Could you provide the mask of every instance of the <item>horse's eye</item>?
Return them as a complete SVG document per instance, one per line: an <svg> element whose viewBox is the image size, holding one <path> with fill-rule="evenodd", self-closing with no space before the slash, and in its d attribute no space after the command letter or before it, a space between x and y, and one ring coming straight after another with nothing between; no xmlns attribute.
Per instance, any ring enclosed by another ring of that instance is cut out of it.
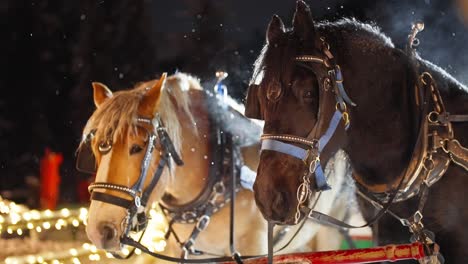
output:
<svg viewBox="0 0 468 264"><path fill-rule="evenodd" d="M307 90L306 92L305 90L303 97L307 99L309 99L313 98L313 94L312 90Z"/></svg>
<svg viewBox="0 0 468 264"><path fill-rule="evenodd" d="M104 141L99 144L98 148L101 153L104 154L108 153L111 150L112 146L112 142L109 140L105 141Z"/></svg>
<svg viewBox="0 0 468 264"><path fill-rule="evenodd" d="M138 145L134 144L130 149L130 155L138 153L142 151L142 147Z"/></svg>

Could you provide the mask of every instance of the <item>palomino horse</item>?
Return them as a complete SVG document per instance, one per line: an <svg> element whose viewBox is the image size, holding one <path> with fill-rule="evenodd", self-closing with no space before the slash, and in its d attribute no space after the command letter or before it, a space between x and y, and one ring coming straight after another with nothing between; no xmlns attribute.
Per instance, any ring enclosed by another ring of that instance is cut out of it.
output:
<svg viewBox="0 0 468 264"><path fill-rule="evenodd" d="M90 147L97 166L96 182L90 185L92 197L86 231L90 240L99 248L111 251L119 251L123 239L130 232L144 229L146 221L145 206L159 200L171 223L171 229L181 241L185 250L190 253L205 252L214 255L230 255L229 230L230 212L229 205L231 178L245 168L239 163L244 162L255 170L258 163L258 144L239 151L241 145L249 143L249 136L257 141L262 129L228 106L220 103L216 96L202 89L197 80L179 72L165 80L165 74L161 79L140 84L135 89L113 93L101 83L93 83L95 104L97 108L84 127L85 143L80 148ZM266 254L266 223L257 208L251 191L240 188L235 198L235 219L234 249L245 255ZM324 245L314 248L310 242L317 232L330 232L311 222L307 222L300 236L287 247L285 251L323 249ZM341 219L348 200L342 196L337 199L340 188L325 195L327 202L316 206ZM346 158L340 157L332 169L335 173L329 177L338 186L345 186ZM173 255L180 250L180 244L175 242L172 235L166 253ZM338 248L340 240L339 236L328 233L329 248ZM87 157L78 156L78 165ZM291 231L283 241L290 237Z"/></svg>
<svg viewBox="0 0 468 264"><path fill-rule="evenodd" d="M440 68L420 58L413 49L414 38L423 25L416 24L411 35L410 44L405 52L394 47L390 39L373 26L346 19L335 22L317 23L313 21L309 7L302 1L298 1L293 20L293 29L286 30L279 16L273 16L267 31L267 43L257 61L253 79L258 83L249 86L245 116L265 120L261 154L254 191L257 204L266 219L275 223L292 224L305 215L315 218L325 216L307 209L307 202L296 197L299 188L303 192L300 198L329 188L321 168L338 149L344 150L350 158L355 182L359 191L364 216L371 222L388 212L373 228L375 238L379 244L407 242L411 238L425 243L435 262L440 261L434 239L448 263L468 263L468 231L465 227L468 216L468 204L464 195L468 180L468 149L462 147L468 144L468 89ZM374 217L374 210L381 209L380 213Z"/></svg>

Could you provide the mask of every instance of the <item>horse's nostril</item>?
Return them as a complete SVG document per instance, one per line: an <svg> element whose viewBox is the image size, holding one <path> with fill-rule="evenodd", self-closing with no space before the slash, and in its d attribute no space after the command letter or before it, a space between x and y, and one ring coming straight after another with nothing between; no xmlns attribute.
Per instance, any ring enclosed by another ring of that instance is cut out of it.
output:
<svg viewBox="0 0 468 264"><path fill-rule="evenodd" d="M287 202L287 193L283 192L278 192L274 199L274 205L277 207L281 207L286 206Z"/></svg>
<svg viewBox="0 0 468 264"><path fill-rule="evenodd" d="M108 223L104 223L106 224L103 224L100 230L100 231L102 238L103 241L109 241L113 240L116 236L117 231L113 224Z"/></svg>
<svg viewBox="0 0 468 264"><path fill-rule="evenodd" d="M271 204L271 211L273 220L280 221L284 220L285 216L285 212L285 208L288 208L288 198L287 193L283 192L277 192Z"/></svg>

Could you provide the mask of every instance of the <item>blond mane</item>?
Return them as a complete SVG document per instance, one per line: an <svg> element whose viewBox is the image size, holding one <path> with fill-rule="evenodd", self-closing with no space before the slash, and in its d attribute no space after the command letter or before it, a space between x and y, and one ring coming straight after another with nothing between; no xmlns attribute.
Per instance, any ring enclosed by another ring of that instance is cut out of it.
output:
<svg viewBox="0 0 468 264"><path fill-rule="evenodd" d="M113 141L117 140L121 140L126 137L135 135L138 115L138 109L146 91L155 84L158 80L153 80L136 85L133 89L115 92L112 97L108 99L92 114L84 128L83 135L85 136L95 130L95 136L94 134L96 144L111 138ZM177 113L181 110L188 116L192 123L194 123L194 119L190 109L190 99L188 91L192 89L200 90L202 89L198 80L191 76L181 73L177 73L167 78L162 90L158 105L155 110L160 116L175 147L179 154L182 143L181 134L181 127Z"/></svg>

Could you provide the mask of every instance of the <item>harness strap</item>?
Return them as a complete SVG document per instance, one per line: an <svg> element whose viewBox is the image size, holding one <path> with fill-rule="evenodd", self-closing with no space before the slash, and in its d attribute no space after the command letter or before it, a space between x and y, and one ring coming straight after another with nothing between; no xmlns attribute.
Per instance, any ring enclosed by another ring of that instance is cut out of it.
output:
<svg viewBox="0 0 468 264"><path fill-rule="evenodd" d="M468 171L468 148L462 147L458 140L452 139L447 142L447 150L453 162Z"/></svg>
<svg viewBox="0 0 468 264"><path fill-rule="evenodd" d="M338 91L337 96L339 98L339 102L340 101L344 100L347 103L353 106L356 106L357 104L353 102L347 94L344 88L343 81L342 73L340 68L341 67L337 66L335 68L335 81L337 88Z"/></svg>
<svg viewBox="0 0 468 264"><path fill-rule="evenodd" d="M91 193L91 199L111 204L127 209L131 206L132 206L133 202L132 200L128 200L117 196L105 193L95 191Z"/></svg>
<svg viewBox="0 0 468 264"><path fill-rule="evenodd" d="M337 128L343 116L342 112L338 110L336 110L330 121L329 125L325 133L325 134L320 137L318 147L319 153L321 153L325 147L329 142L329 141L336 131ZM348 128L347 126L346 129Z"/></svg>
<svg viewBox="0 0 468 264"><path fill-rule="evenodd" d="M188 240L183 244L182 248L184 251L191 252L195 250L192 247L201 231L205 230L209 223L211 215L214 213L214 209L215 207L211 204L209 204L203 216L199 218L198 222L197 222L195 227L190 235Z"/></svg>
<svg viewBox="0 0 468 264"><path fill-rule="evenodd" d="M274 224L268 221L267 235L268 251L268 257L267 262L268 264L272 264L273 262L273 254L274 256L273 247L273 232Z"/></svg>
<svg viewBox="0 0 468 264"><path fill-rule="evenodd" d="M141 165L140 174L138 180L131 188L137 192L141 192L144 183L146 179L148 170L150 166L150 163L152 159L152 153L154 149L154 144L156 137L157 136L153 133L149 133L149 138L147 144L147 148L143 159Z"/></svg>
<svg viewBox="0 0 468 264"><path fill-rule="evenodd" d="M141 204L144 206L146 205L153 190L157 184L162 174L169 156L166 152L160 159L158 166L153 175L153 177L150 183L143 193L141 200Z"/></svg>
<svg viewBox="0 0 468 264"><path fill-rule="evenodd" d="M121 238L121 242L125 244L139 249L143 252L156 258L176 263L200 263L223 262L229 262L235 260L235 258L226 256L226 257L209 258L201 259L185 259L172 257L154 252L151 251L146 247L139 242L138 242L131 238L126 236L125 236ZM260 256L242 256L241 259L247 259L257 257L262 257Z"/></svg>
<svg viewBox="0 0 468 264"><path fill-rule="evenodd" d="M450 122L468 122L468 115L451 115L450 113L446 112L445 112L438 115L438 121L444 124Z"/></svg>

